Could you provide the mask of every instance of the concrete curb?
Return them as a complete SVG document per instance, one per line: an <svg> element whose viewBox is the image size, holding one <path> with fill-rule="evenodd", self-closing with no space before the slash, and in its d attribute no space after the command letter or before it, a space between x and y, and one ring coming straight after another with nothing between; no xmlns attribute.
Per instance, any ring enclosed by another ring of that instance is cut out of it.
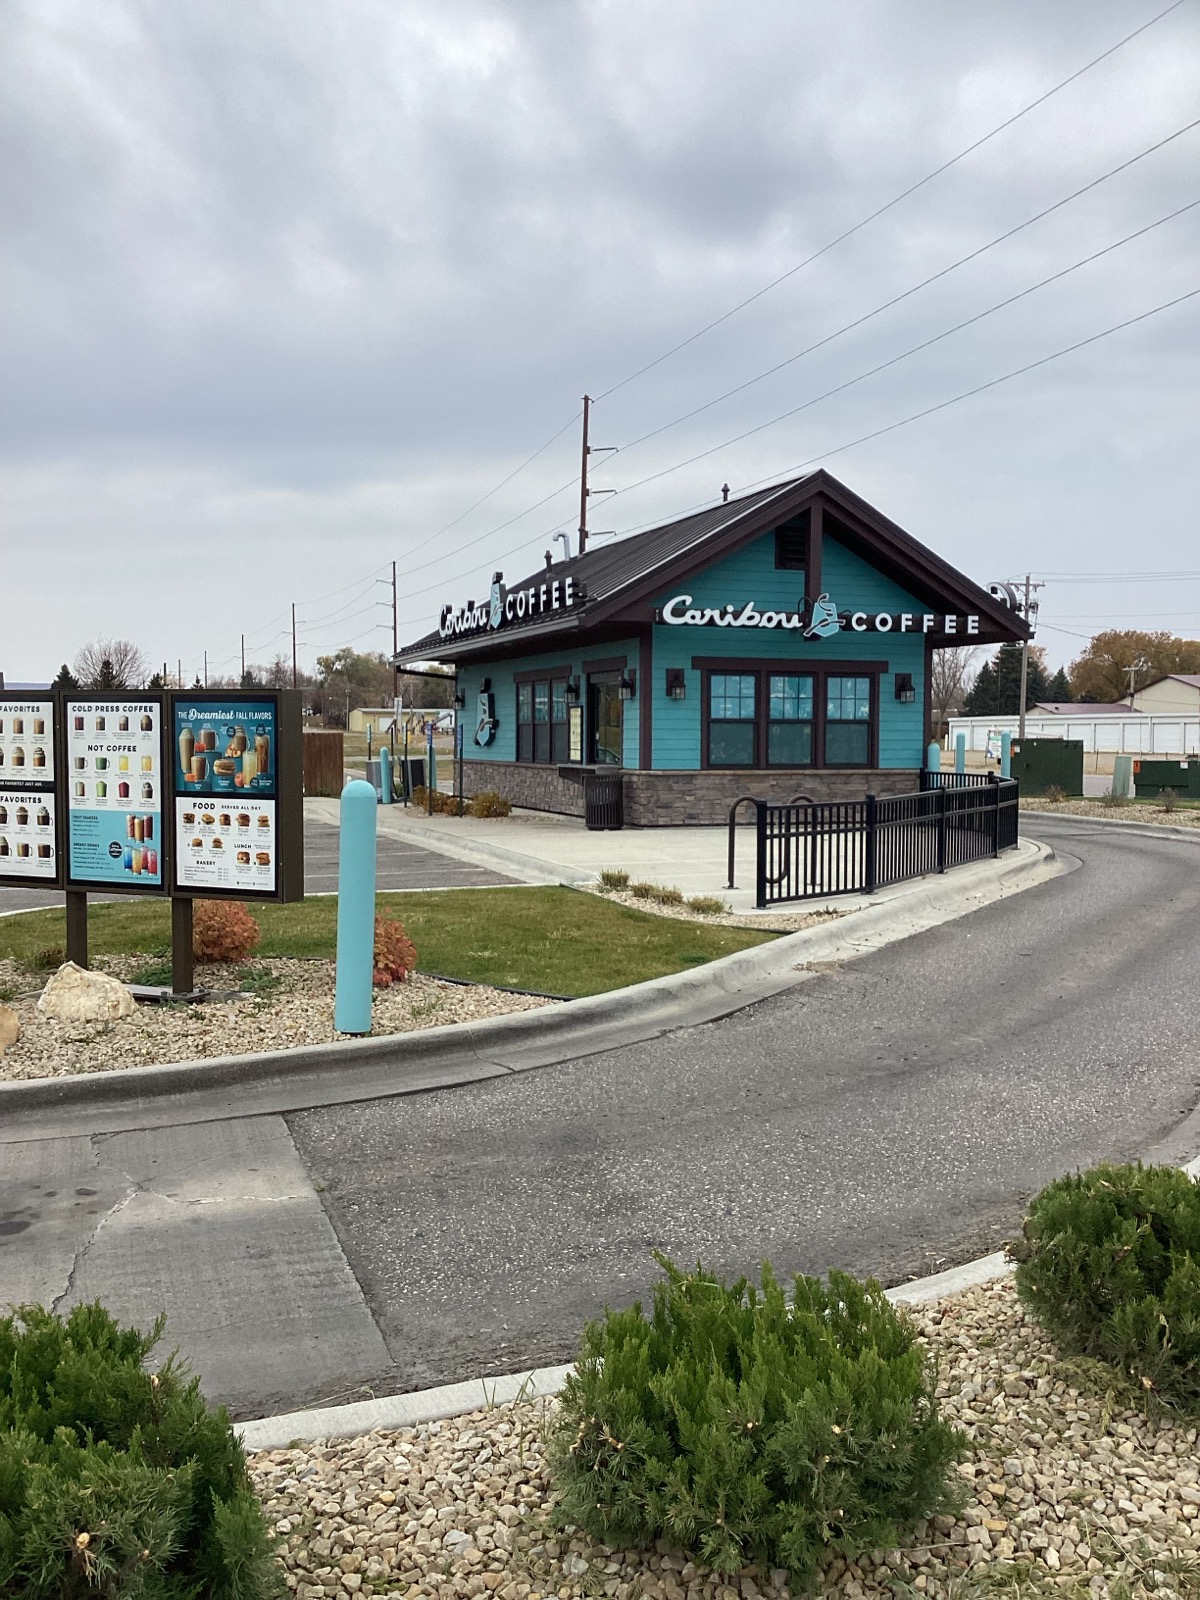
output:
<svg viewBox="0 0 1200 1600"><path fill-rule="evenodd" d="M555 1395L574 1369L568 1365L535 1369L335 1407L309 1409L235 1424L235 1429L248 1451L281 1450L296 1442L355 1437L376 1430L395 1430L472 1413L515 1401ZM897 1305L922 1305L1011 1275L1016 1266L1000 1251L948 1270L885 1290L887 1299ZM1200 1155L1181 1166L1190 1177L1200 1181Z"/></svg>
<svg viewBox="0 0 1200 1600"><path fill-rule="evenodd" d="M174 1104L170 1121L209 1120L240 1114L232 1095L263 1086L270 1092L250 1111L299 1110L315 1105L393 1096L474 1081L581 1057L724 1016L805 980L814 964L851 960L1072 869L1046 844L1026 840L1010 855L905 886L891 898L844 918L742 950L697 968L554 1007L402 1034L300 1047L290 1050L114 1070L91 1074L0 1083L0 1143L51 1136L62 1127L31 1131L18 1123L23 1114L94 1112L125 1107L144 1118L151 1102L200 1093L209 1094L213 1109L196 1118ZM111 1131L111 1121L90 1131Z"/></svg>
<svg viewBox="0 0 1200 1600"><path fill-rule="evenodd" d="M395 1430L472 1413L519 1400L554 1396L574 1369L570 1364L479 1379L339 1406L310 1409L235 1424L235 1430L250 1451L287 1449L292 1442L354 1437L379 1429ZM971 1263L886 1290L886 1297L895 1304L923 1304L1008 1275L1015 1269L1000 1251Z"/></svg>
<svg viewBox="0 0 1200 1600"><path fill-rule="evenodd" d="M1156 838L1165 836L1172 839L1200 843L1200 827L1190 828L1166 824L1141 823L1137 821L1022 808L1020 816L1020 826L1022 833L1030 819L1045 818L1079 826L1097 826L1103 829L1116 828L1138 837Z"/></svg>

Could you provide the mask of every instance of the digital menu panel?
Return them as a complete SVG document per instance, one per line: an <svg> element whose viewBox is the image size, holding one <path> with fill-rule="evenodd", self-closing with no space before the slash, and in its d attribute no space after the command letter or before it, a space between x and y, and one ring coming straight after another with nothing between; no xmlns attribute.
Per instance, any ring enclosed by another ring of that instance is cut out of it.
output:
<svg viewBox="0 0 1200 1600"><path fill-rule="evenodd" d="M53 699L19 699L0 696L0 879L52 883L58 880L55 774L55 707Z"/></svg>
<svg viewBox="0 0 1200 1600"><path fill-rule="evenodd" d="M130 889L160 887L164 881L161 857L162 824L162 702L156 699L107 701L99 699L67 698L64 705L67 772L63 775L67 796L69 878L76 883Z"/></svg>
<svg viewBox="0 0 1200 1600"><path fill-rule="evenodd" d="M274 699L198 699L178 697L175 702L172 748L175 796L175 881L177 889L235 891L246 894L274 895L277 887L277 706Z"/></svg>

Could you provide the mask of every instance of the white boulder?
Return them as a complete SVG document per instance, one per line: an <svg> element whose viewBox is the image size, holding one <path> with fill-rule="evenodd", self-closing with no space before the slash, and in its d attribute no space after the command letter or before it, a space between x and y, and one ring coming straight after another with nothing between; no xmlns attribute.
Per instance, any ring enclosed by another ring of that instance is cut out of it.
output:
<svg viewBox="0 0 1200 1600"><path fill-rule="evenodd" d="M135 1001L127 988L111 975L82 969L72 962L66 962L48 981L37 1003L38 1012L50 1019L65 1022L111 1021L132 1015L135 1009Z"/></svg>

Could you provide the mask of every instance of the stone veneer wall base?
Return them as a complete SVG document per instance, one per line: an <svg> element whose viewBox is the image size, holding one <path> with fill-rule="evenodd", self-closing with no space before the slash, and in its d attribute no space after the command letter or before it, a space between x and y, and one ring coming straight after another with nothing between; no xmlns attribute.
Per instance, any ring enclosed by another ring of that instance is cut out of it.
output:
<svg viewBox="0 0 1200 1600"><path fill-rule="evenodd" d="M817 801L856 800L871 792L880 796L915 792L919 785L919 768L907 769L848 769L815 771L643 771L627 768L623 773L625 824L635 827L726 824L731 804L744 795L782 804L802 795ZM497 791L518 807L576 816L584 815L582 769L563 776L555 766L473 760L464 762L464 790L468 798L484 791Z"/></svg>

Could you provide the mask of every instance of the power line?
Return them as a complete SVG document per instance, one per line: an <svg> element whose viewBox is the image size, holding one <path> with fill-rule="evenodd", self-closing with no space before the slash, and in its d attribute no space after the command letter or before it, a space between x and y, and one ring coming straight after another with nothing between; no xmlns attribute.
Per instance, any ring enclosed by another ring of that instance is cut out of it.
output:
<svg viewBox="0 0 1200 1600"><path fill-rule="evenodd" d="M1200 200L1195 200L1173 212L1043 279L887 360L766 421L684 460L625 486L617 492L629 492L738 443L786 420L896 365L968 327L981 321L1044 287L1061 279L1200 205Z"/></svg>
<svg viewBox="0 0 1200 1600"><path fill-rule="evenodd" d="M788 270L639 369L601 393L597 398L603 400L664 362L749 306L882 216L961 161L1162 20L1182 4L1182 0L1173 3L1002 122L951 158Z"/></svg>
<svg viewBox="0 0 1200 1600"><path fill-rule="evenodd" d="M716 397L631 441L622 447L623 454L645 442L737 395L829 344L844 334L861 326L953 272L974 260L1060 209L1199 126L1199 117L1141 152L1116 166L1050 206L1042 210L988 242L928 276L916 284L791 356ZM1131 233L1130 239L1139 236ZM1161 221L1172 220L1164 217ZM1046 279L1047 284L1054 279ZM1180 209L1188 210L1190 206Z"/></svg>

